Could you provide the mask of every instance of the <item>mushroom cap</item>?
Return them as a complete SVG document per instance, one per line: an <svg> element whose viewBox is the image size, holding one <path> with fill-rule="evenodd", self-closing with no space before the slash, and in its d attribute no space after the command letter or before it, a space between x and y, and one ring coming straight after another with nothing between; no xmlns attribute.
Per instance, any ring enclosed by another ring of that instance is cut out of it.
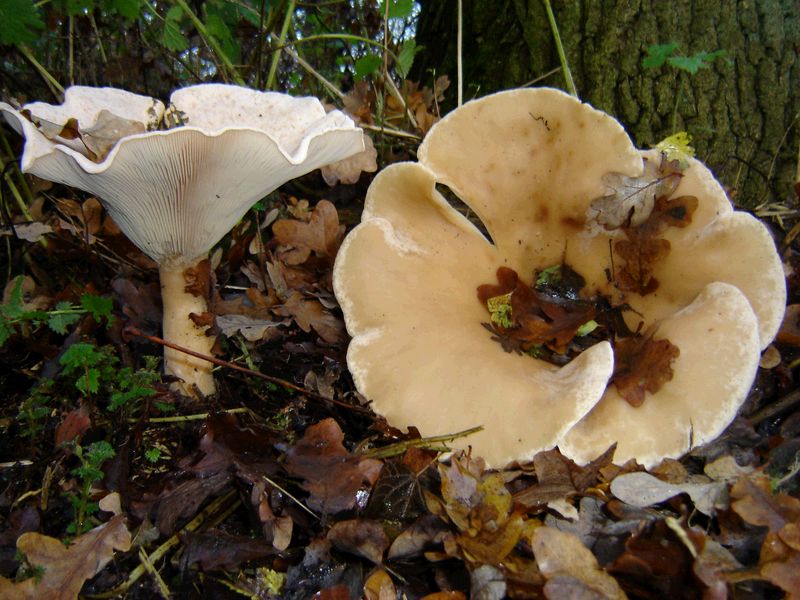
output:
<svg viewBox="0 0 800 600"><path fill-rule="evenodd" d="M660 321L656 337L668 340L680 349L680 355L673 364L673 377L656 393L647 397L641 406L633 407L621 397L614 386L610 386L597 406L579 423L571 429L559 445L562 452L580 464L590 462L616 441L615 462L622 463L632 458L650 469L666 457L677 458L694 447L708 442L720 435L734 417L749 391L757 371L760 353L758 320L747 299L737 288L727 283L715 282L707 285L691 304Z"/></svg>
<svg viewBox="0 0 800 600"><path fill-rule="evenodd" d="M565 262L586 279L586 293L607 295L615 305L628 303L635 309L624 315L633 329L643 320L646 328L655 325L658 339L667 323L684 309L694 316L698 341L720 318L710 306L739 307L739 321L717 333L726 343L740 346L740 377L734 389L715 376L696 401L720 416L715 421L684 415L671 421L684 442L690 438L686 423L693 423L695 441L712 439L733 417L753 376L760 346L765 348L777 330L785 301L783 271L766 227L748 214L735 213L720 186L700 162L691 161L673 195L695 195L700 200L689 227L669 227L670 254L654 268L661 286L649 296L621 292L609 280L610 244L624 235L619 231L607 231L590 223L592 200L608 194L609 174L639 178L645 171L645 159L658 156L635 149L619 122L558 90L540 88L501 92L463 105L436 124L419 148L419 162L393 165L377 175L369 191L361 223L345 238L334 268L334 288L352 338L347 361L359 391L373 401L375 409L396 426L416 425L423 435L443 435L474 425L484 425L483 433L454 443L454 447L468 446L496 467L558 444L569 427L597 402L625 402L605 389L612 370L604 343L592 347L562 369L531 358L505 353L480 324L490 319L485 307L476 300L476 286L493 282L497 267L511 267L528 283L537 271ZM491 239L487 240L436 191L436 183L446 186L480 218ZM617 438L614 430L594 445L562 444L562 450L582 461L599 455ZM685 377L676 376L644 402L658 404L659 394L690 394ZM704 360L706 370L729 373L723 353L711 352ZM681 353L672 365L676 373L683 373L697 354L678 344ZM665 422L639 420L643 437L658 435ZM723 292L705 287L717 281L726 282ZM655 450L673 455L676 445ZM602 428L604 419L584 420ZM679 339L684 346L695 343L689 338Z"/></svg>
<svg viewBox="0 0 800 600"><path fill-rule="evenodd" d="M318 100L218 84L204 84L175 91L169 112L180 115L187 125L163 131L149 131L122 137L101 161L95 162L82 152L47 137L9 104L0 103L7 120L27 137L22 169L40 177L76 187L98 195L125 234L141 249L158 263L191 264L205 255L245 213L253 203L288 180L363 150L363 132L338 110L326 114ZM75 116L83 130L85 122L94 123L103 109L123 118L152 124L151 106L160 118L163 108L158 101L115 89L83 87L67 89L65 104L55 107L39 103L23 106L36 116L61 124Z"/></svg>

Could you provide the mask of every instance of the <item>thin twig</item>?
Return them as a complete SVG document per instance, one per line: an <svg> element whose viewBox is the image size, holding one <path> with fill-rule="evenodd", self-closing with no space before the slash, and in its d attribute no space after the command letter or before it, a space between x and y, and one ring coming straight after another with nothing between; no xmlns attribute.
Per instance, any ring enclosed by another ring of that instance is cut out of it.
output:
<svg viewBox="0 0 800 600"><path fill-rule="evenodd" d="M151 564L159 560L172 548L180 543L180 535L189 532L194 532L212 515L222 506L236 496L237 490L231 490L212 502L182 529L148 555L147 559ZM91 598L111 598L123 594L145 573L147 569L142 565L138 565L129 575L127 580L112 590L99 594L85 596ZM234 502L238 505L241 501L237 497Z"/></svg>
<svg viewBox="0 0 800 600"><path fill-rule="evenodd" d="M124 334L136 336L166 347L209 362L216 365L238 371L276 384L290 390L298 392L308 397L324 402L329 402L354 411L365 411L362 407L351 405L319 394L285 380L243 367L234 363L196 352L185 347L173 343L159 337L146 334L134 326L129 326L124 329Z"/></svg>

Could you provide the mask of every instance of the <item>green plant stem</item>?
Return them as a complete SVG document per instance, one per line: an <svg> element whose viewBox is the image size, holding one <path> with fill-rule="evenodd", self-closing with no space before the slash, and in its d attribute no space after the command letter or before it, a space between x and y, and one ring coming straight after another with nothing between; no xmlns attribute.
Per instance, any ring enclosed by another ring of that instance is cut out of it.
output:
<svg viewBox="0 0 800 600"><path fill-rule="evenodd" d="M559 57L564 75L567 89L570 94L577 98L578 94L574 82L567 60L563 45L560 36L550 0L543 0L546 10L552 33Z"/></svg>
<svg viewBox="0 0 800 600"><path fill-rule="evenodd" d="M231 62L217 41L208 31L203 23L191 9L185 0L175 0L176 4L181 8L190 19L201 36L219 59L228 75L236 84L242 86L246 85L244 81L238 73L236 68Z"/></svg>
<svg viewBox="0 0 800 600"><path fill-rule="evenodd" d="M291 40L285 43L284 49L288 46L295 46L314 41L335 39L357 41L369 45L384 49L384 45L380 42L356 35L352 34L331 34L317 34L311 35L295 40ZM393 61L397 61L397 55L391 50L386 47L386 51Z"/></svg>
<svg viewBox="0 0 800 600"><path fill-rule="evenodd" d="M278 41L278 47L274 50L266 84L266 89L273 89L282 50L285 43L289 27L293 18L295 6L295 0L289 0L284 19L281 29Z"/></svg>
<svg viewBox="0 0 800 600"><path fill-rule="evenodd" d="M342 100L346 95L338 89L338 88L319 73L306 61L295 52L295 51L288 46L282 49L299 64L305 70L321 82L323 86L334 99Z"/></svg>
<svg viewBox="0 0 800 600"><path fill-rule="evenodd" d="M4 133L2 129L0 129L0 143L6 154L7 160L13 161L14 165L14 170L19 187L24 193L27 201L26 204L29 204L33 202L33 194L24 176L19 169L19 165ZM4 157L2 162L7 162ZM5 169L5 164L3 164L3 169Z"/></svg>
<svg viewBox="0 0 800 600"><path fill-rule="evenodd" d="M18 50L23 56L27 60L31 63L51 90L51 92L59 101L63 101L64 88L49 72L45 67L38 62L31 52L26 46L20 44L16 46Z"/></svg>
<svg viewBox="0 0 800 600"><path fill-rule="evenodd" d="M16 202L18 207L27 221L34 221L33 217L29 211L27 206L19 191L13 181L9 173L6 173L4 178Z"/></svg>
<svg viewBox="0 0 800 600"><path fill-rule="evenodd" d="M364 452L361 455L371 458L387 458L404 453L408 448L412 447L433 449L437 451L449 451L449 448L436 446L438 444L450 441L476 433L484 429L481 425L469 429L454 433L431 437L403 441L383 447Z"/></svg>

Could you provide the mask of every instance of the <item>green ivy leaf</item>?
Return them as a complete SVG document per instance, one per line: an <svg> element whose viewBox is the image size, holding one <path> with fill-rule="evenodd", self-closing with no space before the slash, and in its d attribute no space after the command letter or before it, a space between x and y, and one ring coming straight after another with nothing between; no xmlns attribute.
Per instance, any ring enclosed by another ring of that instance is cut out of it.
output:
<svg viewBox="0 0 800 600"><path fill-rule="evenodd" d="M355 65L355 71L354 75L357 80L361 80L377 71L380 67L382 63L382 59L379 55L373 54L369 54L356 60Z"/></svg>
<svg viewBox="0 0 800 600"><path fill-rule="evenodd" d="M417 47L415 40L411 39L405 42L400 49L397 55L397 62L395 66L398 74L401 78L405 79L410 71L415 57L418 52L422 50L422 47Z"/></svg>
<svg viewBox="0 0 800 600"><path fill-rule="evenodd" d="M188 39L181 30L180 26L180 22L183 16L183 10L178 6L174 6L167 12L160 42L165 48L172 51L182 51L188 48L190 44Z"/></svg>
<svg viewBox="0 0 800 600"><path fill-rule="evenodd" d="M410 16L413 10L414 0L389 0L388 13L389 18L406 18ZM386 4L384 0L380 4L380 14L383 15L386 11Z"/></svg>
<svg viewBox="0 0 800 600"><path fill-rule="evenodd" d="M80 314L58 314L50 313L48 316L47 323L48 327L56 333L61 334L67 334L67 327L77 322L80 318ZM59 302L55 307L55 311L63 311L73 309L72 305L68 302Z"/></svg>
<svg viewBox="0 0 800 600"><path fill-rule="evenodd" d="M642 64L644 68L656 68L664 65L670 55L679 47L676 41L661 45L652 45L647 48L648 55L643 59Z"/></svg>
<svg viewBox="0 0 800 600"><path fill-rule="evenodd" d="M0 5L0 45L8 45L33 42L40 36L35 30L44 29L44 24L39 15L39 11L32 0L1 0Z"/></svg>
<svg viewBox="0 0 800 600"><path fill-rule="evenodd" d="M81 307L93 316L96 321L100 321L101 319L105 319L110 322L112 318L113 302L111 298L98 296L89 293L81 295Z"/></svg>

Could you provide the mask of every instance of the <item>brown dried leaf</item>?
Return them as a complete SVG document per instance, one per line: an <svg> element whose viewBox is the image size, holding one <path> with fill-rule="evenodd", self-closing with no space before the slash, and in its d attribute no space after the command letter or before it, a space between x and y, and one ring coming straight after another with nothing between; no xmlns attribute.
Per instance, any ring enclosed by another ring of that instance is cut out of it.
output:
<svg viewBox="0 0 800 600"><path fill-rule="evenodd" d="M58 426L55 433L55 444L58 448L62 444L71 442L83 435L88 430L91 425L91 420L85 406L81 405L78 409L71 411Z"/></svg>
<svg viewBox="0 0 800 600"><path fill-rule="evenodd" d="M199 563L204 571L217 569L232 570L238 569L242 563L274 554L275 550L268 544L263 541L240 535L232 535L220 530L213 530L200 533L187 532L180 535L185 547L181 563L183 570L195 563Z"/></svg>
<svg viewBox="0 0 800 600"><path fill-rule="evenodd" d="M389 546L389 539L378 521L363 519L352 519L335 523L328 532L326 538L339 550L365 558L376 564L381 564L383 560L383 554Z"/></svg>
<svg viewBox="0 0 800 600"><path fill-rule="evenodd" d="M93 160L101 163L121 138L146 132L144 124L140 122L126 119L118 116L105 109L98 113L96 121L91 127L80 130L81 137L88 150L94 155Z"/></svg>
<svg viewBox="0 0 800 600"><path fill-rule="evenodd" d="M753 525L768 527L771 532L778 532L787 524L793 522L800 522L800 500L783 493L773 494L770 486L769 479L762 474L741 477L730 490L733 510L747 522Z"/></svg>
<svg viewBox="0 0 800 600"><path fill-rule="evenodd" d="M693 597L703 594L698 589L692 571L694 560L692 555L685 545L662 519L638 532L626 541L625 550L607 569L609 573L614 574L627 593L635 597L650 600L660 600L665 598Z"/></svg>
<svg viewBox="0 0 800 600"><path fill-rule="evenodd" d="M125 525L124 517L120 515L78 537L67 548L60 540L36 533L24 533L17 541L17 547L31 565L44 568L41 578L33 578L17 583L0 576L0 597L12 600L74 600L78 595L85 581L99 573L114 556L114 550L125 551L130 549L131 537Z"/></svg>
<svg viewBox="0 0 800 600"><path fill-rule="evenodd" d="M545 587L545 592L548 598L597 598L619 600L625 599L626 596L615 579L601 569L591 551L585 547L575 535L547 527L538 527L533 533L531 544L539 569L548 581L555 581L549 592ZM581 592L574 596L568 595L552 595L556 590L568 589Z"/></svg>
<svg viewBox="0 0 800 600"><path fill-rule="evenodd" d="M616 342L614 350L616 367L612 380L621 396L634 407L639 406L644 402L646 392L653 394L659 391L664 384L672 379L673 375L671 364L680 355L680 349L665 339L655 340L652 332L645 335L622 339Z"/></svg>
<svg viewBox="0 0 800 600"><path fill-rule="evenodd" d="M273 234L280 245L291 247L288 251L280 252L281 260L290 265L296 265L304 263L309 257L312 251L321 256L334 257L344 235L344 227L339 225L338 214L334 205L326 200L321 200L314 209L307 223L298 220L288 219L282 219L275 222L272 226Z"/></svg>
<svg viewBox="0 0 800 600"><path fill-rule="evenodd" d="M312 509L327 513L336 513L356 507L358 491L363 489L365 484L371 488L377 479L382 466L380 461L351 455L342 444L344 436L336 421L329 418L309 427L302 438L287 453L286 468L290 475L302 478L304 482L301 486L311 493L307 503Z"/></svg>
<svg viewBox="0 0 800 600"><path fill-rule="evenodd" d="M342 342L346 337L343 321L335 316L323 307L317 298L310 298L297 291L292 291L281 307L277 308L275 312L280 315L293 317L298 326L305 332L310 332L312 328L327 343L334 344Z"/></svg>
<svg viewBox="0 0 800 600"><path fill-rule="evenodd" d="M358 182L362 172L371 173L377 171L377 152L370 137L364 134L365 149L362 151L347 158L325 166L321 167L321 173L326 183L333 188L337 183L348 184L354 184Z"/></svg>
<svg viewBox="0 0 800 600"><path fill-rule="evenodd" d="M668 240L653 237L646 233L640 233L636 230L626 230L629 240L621 240L614 243L614 251L624 263L617 267L614 273L616 287L622 291L633 292L643 296L655 292L659 285L659 281L653 276L655 265L666 257L669 253L671 246Z"/></svg>
<svg viewBox="0 0 800 600"><path fill-rule="evenodd" d="M397 600L397 592L391 577L382 569L378 569L369 575L364 585L364 596L365 600Z"/></svg>

